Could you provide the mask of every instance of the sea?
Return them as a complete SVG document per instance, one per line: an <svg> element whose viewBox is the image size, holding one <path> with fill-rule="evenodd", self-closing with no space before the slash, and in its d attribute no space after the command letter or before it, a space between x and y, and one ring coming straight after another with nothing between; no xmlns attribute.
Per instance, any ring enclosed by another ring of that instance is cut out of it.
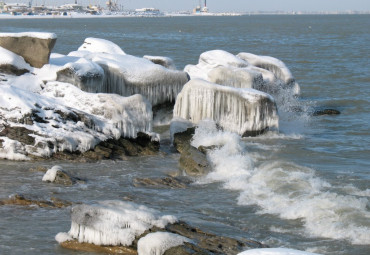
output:
<svg viewBox="0 0 370 255"><path fill-rule="evenodd" d="M55 197L77 203L91 203L102 200L130 200L172 215L206 231L243 240L248 239L259 241L270 247L283 247L330 255L370 255L370 32L370 15L252 15L232 17L212 17L105 18L25 19L0 20L0 32L53 32L59 37L52 52L66 54L77 49L87 37L102 38L116 43L128 54L139 56L147 55L171 57L179 70L188 64L196 64L201 53L218 48L234 54L246 52L278 58L288 66L301 88L301 95L277 100L280 118L279 131L272 131L257 137L241 138L215 130L204 124L208 137L223 135L232 143L212 153L210 159L214 166L213 172L206 176L192 179L191 185L184 189L170 189L150 187L134 187L134 178L166 177L169 173L177 172L179 155L171 145L168 124L153 128L161 135L161 152L154 156L136 157L123 161L101 161L94 163L82 163L54 161L25 162L0 161L0 199L19 194L46 200ZM56 233L69 231L70 225L70 207L58 209L12 206L0 206L0 254L90 254L65 250L54 240ZM65 186L41 182L43 173L29 170L38 166L50 167L58 165L77 176L86 179L87 183ZM334 109L341 111L339 115L314 116L312 112L318 109Z"/></svg>

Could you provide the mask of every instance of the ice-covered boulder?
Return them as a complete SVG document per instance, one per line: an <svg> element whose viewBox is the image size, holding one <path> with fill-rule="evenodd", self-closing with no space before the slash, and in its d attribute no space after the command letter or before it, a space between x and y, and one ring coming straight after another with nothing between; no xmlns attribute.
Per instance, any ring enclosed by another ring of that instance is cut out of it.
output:
<svg viewBox="0 0 370 255"><path fill-rule="evenodd" d="M13 52L18 55L22 56L26 62L30 64L31 66L39 68L48 63L51 52L56 42L57 38L55 34L51 33L29 32L23 33L0 33L0 46L9 50Z"/></svg>
<svg viewBox="0 0 370 255"><path fill-rule="evenodd" d="M296 82L290 71L282 61L272 57L264 56L260 56L248 53L241 53L236 56L225 51L219 50L214 50L201 53L198 65L187 65L184 70L184 71L188 73L191 79L199 78L222 85L243 88L254 88L269 93L279 93L281 89L289 89L293 90L293 94L299 94L299 86Z"/></svg>
<svg viewBox="0 0 370 255"><path fill-rule="evenodd" d="M24 61L24 58L2 47L0 47L0 73L10 74L17 75L21 75L29 72L33 69L29 64Z"/></svg>
<svg viewBox="0 0 370 255"><path fill-rule="evenodd" d="M71 185L77 183L83 183L84 181L77 177L72 176L71 174L64 170L61 166L57 165L56 165L51 168L47 170L42 179L43 182L49 182L59 184L67 185Z"/></svg>
<svg viewBox="0 0 370 255"><path fill-rule="evenodd" d="M56 65L61 66L56 73L56 81L71 83L84 91L95 93L100 91L98 90L103 86L104 76L104 72L102 68L97 64L87 59L83 58L67 56L62 55L58 54L52 54L51 56L50 63Z"/></svg>
<svg viewBox="0 0 370 255"><path fill-rule="evenodd" d="M102 87L97 91L104 93L115 93L124 96L128 96L136 94L140 94L147 98L153 106L170 102L174 102L177 95L181 90L184 84L188 81L188 77L186 73L181 71L171 70L159 65L152 63L150 60L129 55L118 55L99 53L89 53L76 51L69 54L71 56L77 56L89 59L103 68L105 75L104 81Z"/></svg>
<svg viewBox="0 0 370 255"><path fill-rule="evenodd" d="M34 157L50 157L56 153L65 151L82 153L93 149L102 142L113 140L118 140L122 138L136 138L139 133L146 133L154 139L159 139L151 133L152 125L152 113L150 103L140 95L135 95L127 98L114 94L99 94L84 92L71 84L56 82L47 82L42 90L35 92L29 91L5 84L0 87L0 137L2 144L0 151L0 158L19 160L25 160ZM109 146L112 147L120 145L118 144Z"/></svg>
<svg viewBox="0 0 370 255"><path fill-rule="evenodd" d="M172 70L176 70L176 67L173 60L172 59L168 57L158 56L154 56L144 55L143 58L147 59L154 63L155 64L157 64Z"/></svg>
<svg viewBox="0 0 370 255"><path fill-rule="evenodd" d="M85 39L83 44L80 46L78 50L80 51L97 52L110 54L117 55L115 54L121 55L125 55L125 52L117 45L110 41L103 39L90 37Z"/></svg>
<svg viewBox="0 0 370 255"><path fill-rule="evenodd" d="M243 136L257 134L267 129L278 128L278 117L276 105L274 100L269 94L252 89L240 89L231 87L223 86L205 81L200 79L193 79L188 82L178 96L174 108L174 117L178 117L186 119L196 124L205 119L209 119L213 120L225 130L238 133Z"/></svg>

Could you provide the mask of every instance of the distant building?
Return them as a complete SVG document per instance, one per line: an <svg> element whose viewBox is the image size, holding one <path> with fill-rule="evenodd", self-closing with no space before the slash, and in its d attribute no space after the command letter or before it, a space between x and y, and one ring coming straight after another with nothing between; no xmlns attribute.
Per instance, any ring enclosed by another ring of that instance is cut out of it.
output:
<svg viewBox="0 0 370 255"><path fill-rule="evenodd" d="M159 9L153 8L142 8L140 9L135 9L136 12L146 12L155 13L159 13L160 11Z"/></svg>
<svg viewBox="0 0 370 255"><path fill-rule="evenodd" d="M28 5L20 3L2 3L3 5L3 11L8 12L23 12L27 10L28 6Z"/></svg>
<svg viewBox="0 0 370 255"><path fill-rule="evenodd" d="M83 6L76 4L66 4L61 6L58 8L65 10L71 11L75 11L78 12L83 10Z"/></svg>

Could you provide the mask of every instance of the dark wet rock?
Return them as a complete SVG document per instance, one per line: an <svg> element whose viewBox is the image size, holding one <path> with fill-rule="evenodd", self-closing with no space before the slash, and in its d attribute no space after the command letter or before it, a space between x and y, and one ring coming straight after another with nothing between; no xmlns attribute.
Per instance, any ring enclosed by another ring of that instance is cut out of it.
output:
<svg viewBox="0 0 370 255"><path fill-rule="evenodd" d="M190 128L186 130L186 131L174 134L174 139L173 144L176 149L181 155L179 161L179 165L182 170L187 174L191 176L201 176L206 174L211 171L211 167L208 161L205 153L203 153L191 145L190 142L195 131L195 128Z"/></svg>
<svg viewBox="0 0 370 255"><path fill-rule="evenodd" d="M45 64L49 63L49 58L52 50L56 42L56 38L52 36L48 39L44 39L36 37L31 36L31 34L26 34L22 35L21 33L15 33L13 34L8 34L5 36L0 36L0 46L18 55L22 56L27 63L34 67L40 68Z"/></svg>
<svg viewBox="0 0 370 255"><path fill-rule="evenodd" d="M135 187L148 187L167 188L178 189L187 188L188 186L191 182L189 179L176 177L166 177L162 178L135 178L133 183Z"/></svg>
<svg viewBox="0 0 370 255"><path fill-rule="evenodd" d="M35 138L32 136L29 135L34 134L36 133L24 127L15 127L5 126L3 130L0 132L0 136L4 136L10 138L8 139L16 140L27 145L33 145L35 142Z"/></svg>
<svg viewBox="0 0 370 255"><path fill-rule="evenodd" d="M24 74L29 72L29 70L25 69L18 69L17 67L10 64L3 64L1 65L0 66L0 73L9 74L13 75L20 76Z"/></svg>
<svg viewBox="0 0 370 255"><path fill-rule="evenodd" d="M330 115L339 115L340 113L340 111L335 109L318 109L320 110L315 110L312 115L315 116Z"/></svg>
<svg viewBox="0 0 370 255"><path fill-rule="evenodd" d="M11 205L30 206L35 205L44 208L61 208L70 206L72 203L67 201L61 200L57 198L53 197L49 200L40 200L26 197L20 194L16 194L7 199L0 200L0 206L3 205Z"/></svg>
<svg viewBox="0 0 370 255"><path fill-rule="evenodd" d="M61 243L60 242L61 247L77 251L90 252L98 253L113 254L134 255L138 254L136 250L130 247L120 246L99 246L94 244L86 243L80 243L76 240L70 240L72 241L68 241Z"/></svg>
<svg viewBox="0 0 370 255"><path fill-rule="evenodd" d="M41 166L35 166L37 167L31 168L28 170L31 172L41 172L46 173L48 169L47 167Z"/></svg>

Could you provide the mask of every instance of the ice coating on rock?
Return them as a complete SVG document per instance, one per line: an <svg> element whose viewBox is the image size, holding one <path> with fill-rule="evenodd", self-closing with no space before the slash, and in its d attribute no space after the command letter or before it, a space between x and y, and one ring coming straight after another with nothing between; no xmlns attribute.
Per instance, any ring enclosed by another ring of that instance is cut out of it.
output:
<svg viewBox="0 0 370 255"><path fill-rule="evenodd" d="M176 217L169 215L162 216L158 211L149 208L145 206L129 202L111 200L109 201L102 201L92 205L84 204L74 206L71 211L71 228L68 234L71 238L75 239L79 242L91 243L97 245L112 245L116 246L120 245L127 246L131 245L135 238L154 226L160 228L164 228L167 224L177 222Z"/></svg>
<svg viewBox="0 0 370 255"><path fill-rule="evenodd" d="M110 41L103 39L90 37L85 39L83 44L80 46L78 50L81 51L98 52L111 54L116 55L114 54L125 55L125 52L117 45Z"/></svg>
<svg viewBox="0 0 370 255"><path fill-rule="evenodd" d="M24 58L2 47L0 47L0 65L11 65L17 68L18 69L25 69L29 71L33 70L33 66L32 68L28 63L25 62Z"/></svg>
<svg viewBox="0 0 370 255"><path fill-rule="evenodd" d="M252 89L241 89L219 85L199 79L195 79L189 81L178 96L174 108L174 117L178 117L186 119L196 124L200 121L206 119L210 119L216 121L223 129L243 135L249 132L261 131L267 128L278 128L278 118L276 106L274 99L268 94Z"/></svg>
<svg viewBox="0 0 370 255"><path fill-rule="evenodd" d="M208 51L201 54L199 60L199 65L204 66L211 67L224 66L228 66L240 68L248 67L248 63L232 54L228 52L221 50L210 50L212 51Z"/></svg>
<svg viewBox="0 0 370 255"><path fill-rule="evenodd" d="M62 171L62 167L57 165L47 170L47 171L44 175L42 179L42 181L47 182L54 182L56 178L57 173L58 171Z"/></svg>
<svg viewBox="0 0 370 255"><path fill-rule="evenodd" d="M147 59L154 63L165 67L172 70L176 70L176 67L173 60L171 58L162 56L156 56L144 55L143 58Z"/></svg>
<svg viewBox="0 0 370 255"><path fill-rule="evenodd" d="M186 242L191 242L191 240L185 237L176 234L165 232L157 232L153 233L150 233L138 240L138 255L160 255L164 254L167 250L173 247L179 246L185 243Z"/></svg>
<svg viewBox="0 0 370 255"><path fill-rule="evenodd" d="M171 141L173 141L174 136L176 133L180 133L185 131L189 128L193 127L194 125L192 122L186 119L178 117L175 117L171 120L170 125L170 133Z"/></svg>
<svg viewBox="0 0 370 255"><path fill-rule="evenodd" d="M41 39L56 39L57 37L55 33L37 32L22 32L20 33L0 33L0 37L29 37Z"/></svg>
<svg viewBox="0 0 370 255"><path fill-rule="evenodd" d="M238 254L239 255L319 255L319 254L302 251L298 250L283 248L262 248L258 249L254 249L248 250Z"/></svg>
<svg viewBox="0 0 370 255"><path fill-rule="evenodd" d="M113 94L95 94L84 92L71 84L56 82L49 82L44 85L44 89L36 93L8 85L0 85L0 113L1 119L0 126L13 128L26 128L30 133L32 144L16 141L0 135L0 139L4 141L0 150L0 157L10 159L28 159L30 155L41 157L48 157L56 152L66 150L72 152L77 151L84 152L95 147L99 142L113 138L117 139L121 137L136 137L138 132L151 132L152 126L152 113L150 103L140 95L136 95L126 98Z"/></svg>

